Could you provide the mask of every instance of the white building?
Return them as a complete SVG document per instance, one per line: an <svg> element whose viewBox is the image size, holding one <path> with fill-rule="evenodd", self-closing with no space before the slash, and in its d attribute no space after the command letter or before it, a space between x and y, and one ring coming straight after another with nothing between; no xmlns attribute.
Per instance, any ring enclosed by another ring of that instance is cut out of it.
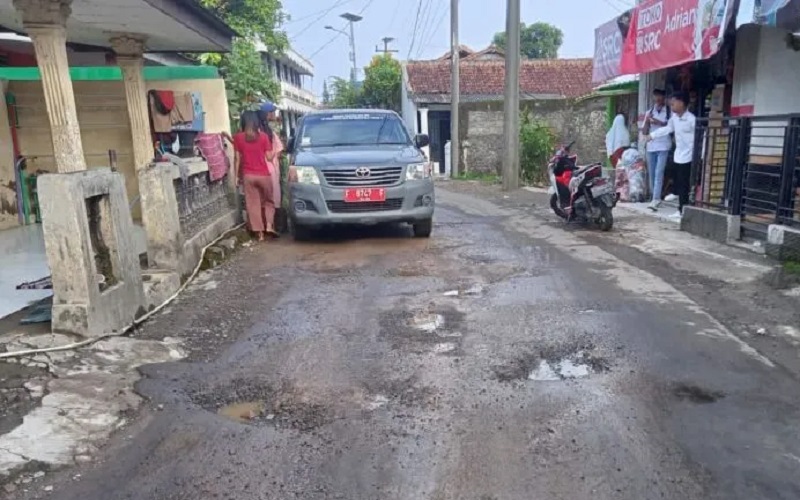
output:
<svg viewBox="0 0 800 500"><path fill-rule="evenodd" d="M299 117L304 114L317 108L318 104L317 98L311 90L314 73L314 66L310 61L291 48L286 49L277 59L267 52L265 47L261 46L260 49L265 66L273 72L281 87L281 100L277 103L283 122L283 128L287 135L291 135Z"/></svg>

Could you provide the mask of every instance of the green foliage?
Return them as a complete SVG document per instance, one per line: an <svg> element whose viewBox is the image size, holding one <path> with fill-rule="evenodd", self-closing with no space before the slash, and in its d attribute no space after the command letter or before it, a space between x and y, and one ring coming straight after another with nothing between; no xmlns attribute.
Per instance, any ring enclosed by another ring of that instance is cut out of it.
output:
<svg viewBox="0 0 800 500"><path fill-rule="evenodd" d="M233 121L237 120L243 110L253 109L261 99L277 100L280 95L280 86L269 71L265 68L260 55L252 42L246 39L236 38L233 43L232 51L221 58L218 64L225 80L230 112Z"/></svg>
<svg viewBox="0 0 800 500"><path fill-rule="evenodd" d="M360 107L361 101L361 94L358 87L349 80L335 77L332 80L332 95L329 103L329 107L334 108L355 108Z"/></svg>
<svg viewBox="0 0 800 500"><path fill-rule="evenodd" d="M288 47L288 40L285 32L280 29L283 23L288 17L284 12L281 0L201 0L202 5L211 11L233 28L241 37L251 39L260 39L273 53L279 53Z"/></svg>
<svg viewBox="0 0 800 500"><path fill-rule="evenodd" d="M278 100L280 96L280 86L270 71L265 68L261 56L255 45L255 40L261 40L271 53L277 54L288 48L288 40L285 33L280 28L287 17L284 12L281 0L201 0L202 5L223 20L241 36L233 40L231 52L223 55L214 53L202 54L198 57L201 63L217 66L225 80L230 112L234 130L238 129L238 117L242 111L253 108L260 99Z"/></svg>
<svg viewBox="0 0 800 500"><path fill-rule="evenodd" d="M389 54L374 56L370 64L365 69L365 78L362 90L362 101L365 107L387 109L400 112L401 100L402 72L400 63Z"/></svg>
<svg viewBox="0 0 800 500"><path fill-rule="evenodd" d="M531 59L553 59L558 57L558 52L563 42L563 32L557 27L547 23L542 22L538 22L526 26L525 23L521 23L520 41L520 49L522 56ZM506 45L506 32L501 32L494 35L493 43L504 50Z"/></svg>
<svg viewBox="0 0 800 500"><path fill-rule="evenodd" d="M527 112L522 114L520 129L520 169L523 182L535 185L545 185L547 181L547 164L554 151L556 138L549 126L542 122L533 118Z"/></svg>

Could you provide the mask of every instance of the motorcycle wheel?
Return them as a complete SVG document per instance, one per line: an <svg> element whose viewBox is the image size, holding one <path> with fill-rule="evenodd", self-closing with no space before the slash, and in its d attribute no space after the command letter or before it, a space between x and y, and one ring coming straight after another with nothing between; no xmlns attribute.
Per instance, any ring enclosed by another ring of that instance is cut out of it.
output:
<svg viewBox="0 0 800 500"><path fill-rule="evenodd" d="M550 200L550 204L551 208L557 216L563 219L567 219L567 214L560 206L557 194L552 194Z"/></svg>
<svg viewBox="0 0 800 500"><path fill-rule="evenodd" d="M613 226L613 221L612 208L604 204L601 204L599 208L600 210L600 215L597 220L597 223L601 231L607 232L611 230Z"/></svg>

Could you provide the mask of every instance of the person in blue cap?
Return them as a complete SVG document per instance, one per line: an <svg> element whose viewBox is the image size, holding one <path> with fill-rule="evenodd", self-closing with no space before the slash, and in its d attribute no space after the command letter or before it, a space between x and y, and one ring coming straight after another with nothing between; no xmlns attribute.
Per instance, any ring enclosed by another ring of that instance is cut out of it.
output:
<svg viewBox="0 0 800 500"><path fill-rule="evenodd" d="M270 162L270 168L271 178L273 182L273 199L276 207L281 207L281 190L280 159L285 147L278 134L275 134L269 122L276 120L277 105L269 101L263 101L259 107L258 115L262 131L268 135L272 145L272 159Z"/></svg>

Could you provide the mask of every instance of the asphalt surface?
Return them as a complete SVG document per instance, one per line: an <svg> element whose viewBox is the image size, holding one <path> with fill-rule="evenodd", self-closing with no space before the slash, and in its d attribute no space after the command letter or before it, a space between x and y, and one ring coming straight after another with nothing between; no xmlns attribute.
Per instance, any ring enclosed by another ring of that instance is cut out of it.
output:
<svg viewBox="0 0 800 500"><path fill-rule="evenodd" d="M94 464L59 472L51 498L76 499L354 499L505 500L528 499L800 499L800 388L795 367L778 361L732 334L724 299L715 301L719 314L694 296L704 286L669 282L645 260L633 264L617 256L613 241L583 229L567 229L544 211L531 210L524 199L491 203L474 193L461 194L441 189L432 239L414 240L407 229L357 230L298 245L288 240L252 247L213 272L137 335L144 338L183 337L191 356L184 362L147 366L136 389L149 400L132 425L119 432Z"/></svg>

